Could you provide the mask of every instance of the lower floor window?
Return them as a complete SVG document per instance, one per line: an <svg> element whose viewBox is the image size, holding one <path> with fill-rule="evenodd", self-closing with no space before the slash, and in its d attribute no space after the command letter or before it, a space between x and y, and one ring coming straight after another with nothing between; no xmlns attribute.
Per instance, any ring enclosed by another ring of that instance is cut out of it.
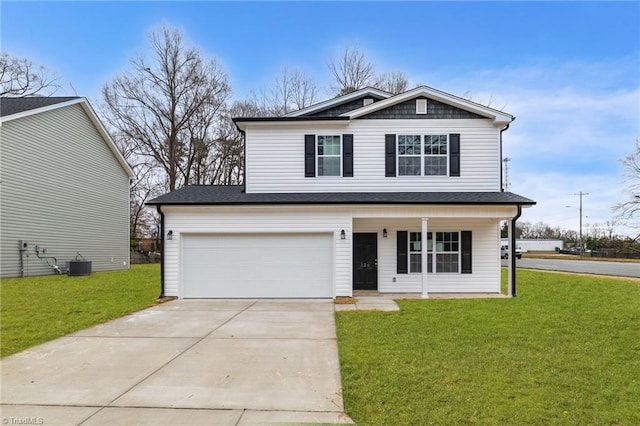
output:
<svg viewBox="0 0 640 426"><path fill-rule="evenodd" d="M436 272L459 272L459 252L460 248L459 239L459 232L436 232Z"/></svg>
<svg viewBox="0 0 640 426"><path fill-rule="evenodd" d="M428 232L426 248L427 252L427 273L432 273L434 270L434 258L435 260L435 269L436 273L455 273L459 272L460 247L459 236L459 232L435 232L435 246L432 232ZM421 232L409 232L409 273L422 273L422 236Z"/></svg>

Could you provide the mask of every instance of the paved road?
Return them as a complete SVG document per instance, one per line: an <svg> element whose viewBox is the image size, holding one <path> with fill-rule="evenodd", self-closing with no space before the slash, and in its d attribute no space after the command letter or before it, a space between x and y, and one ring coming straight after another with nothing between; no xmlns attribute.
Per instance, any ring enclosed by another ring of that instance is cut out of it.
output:
<svg viewBox="0 0 640 426"><path fill-rule="evenodd" d="M595 261L566 260L554 259L530 259L525 258L517 260L517 267L522 268L569 272L586 273L617 276L636 277L640 278L640 263L607 262ZM503 266L507 266L507 260L502 261Z"/></svg>

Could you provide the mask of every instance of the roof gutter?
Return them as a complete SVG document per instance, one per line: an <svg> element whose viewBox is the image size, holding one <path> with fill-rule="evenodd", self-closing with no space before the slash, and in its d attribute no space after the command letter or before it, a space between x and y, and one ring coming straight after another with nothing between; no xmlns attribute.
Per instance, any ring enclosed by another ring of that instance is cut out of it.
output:
<svg viewBox="0 0 640 426"><path fill-rule="evenodd" d="M511 293L512 297L516 297L517 286L516 283L516 258L515 254L516 234L516 222L520 217L522 213L522 205L517 203L517 214L512 218L511 223L511 240L509 243L510 248L509 253L509 261L511 262L511 266L510 270L511 274Z"/></svg>
<svg viewBox="0 0 640 426"><path fill-rule="evenodd" d="M165 234L165 216L161 209L161 205L159 203L156 208L160 216L160 231L161 253L161 290L158 299L163 299L165 296Z"/></svg>

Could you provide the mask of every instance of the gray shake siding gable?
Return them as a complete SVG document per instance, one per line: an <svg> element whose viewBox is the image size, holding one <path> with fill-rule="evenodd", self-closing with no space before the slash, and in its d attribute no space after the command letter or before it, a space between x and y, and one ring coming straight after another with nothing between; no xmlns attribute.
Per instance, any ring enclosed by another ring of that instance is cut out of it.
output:
<svg viewBox="0 0 640 426"><path fill-rule="evenodd" d="M24 275L28 276L54 273L45 261L36 256L35 245L46 249L46 256L55 256L60 266L64 266L64 262L75 259L78 253L92 262L93 272L129 268L129 173L117 159L98 130L81 105L78 103L2 122L0 129L2 164L1 168L0 221L0 274L3 278L20 276L19 240L28 241L28 247L24 254Z"/></svg>
<svg viewBox="0 0 640 426"><path fill-rule="evenodd" d="M427 99L427 114L416 114L416 98L408 100L378 111L373 112L360 118L363 119L485 119L487 118L474 113L431 99ZM423 96L417 99L425 99Z"/></svg>
<svg viewBox="0 0 640 426"><path fill-rule="evenodd" d="M366 95L353 100L336 106L313 113L307 115L313 117L337 117L343 114L356 109L360 108L364 106L364 99L369 98L376 102L380 100L380 98L376 96L372 95Z"/></svg>

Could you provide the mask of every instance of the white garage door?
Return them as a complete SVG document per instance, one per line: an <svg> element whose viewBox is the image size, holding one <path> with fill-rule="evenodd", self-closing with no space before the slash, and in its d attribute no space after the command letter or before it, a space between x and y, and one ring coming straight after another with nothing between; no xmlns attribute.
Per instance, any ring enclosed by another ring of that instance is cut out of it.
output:
<svg viewBox="0 0 640 426"><path fill-rule="evenodd" d="M182 236L182 269L183 286L182 297L187 298L253 298L286 297L332 297L333 257L333 234L188 234Z"/></svg>

